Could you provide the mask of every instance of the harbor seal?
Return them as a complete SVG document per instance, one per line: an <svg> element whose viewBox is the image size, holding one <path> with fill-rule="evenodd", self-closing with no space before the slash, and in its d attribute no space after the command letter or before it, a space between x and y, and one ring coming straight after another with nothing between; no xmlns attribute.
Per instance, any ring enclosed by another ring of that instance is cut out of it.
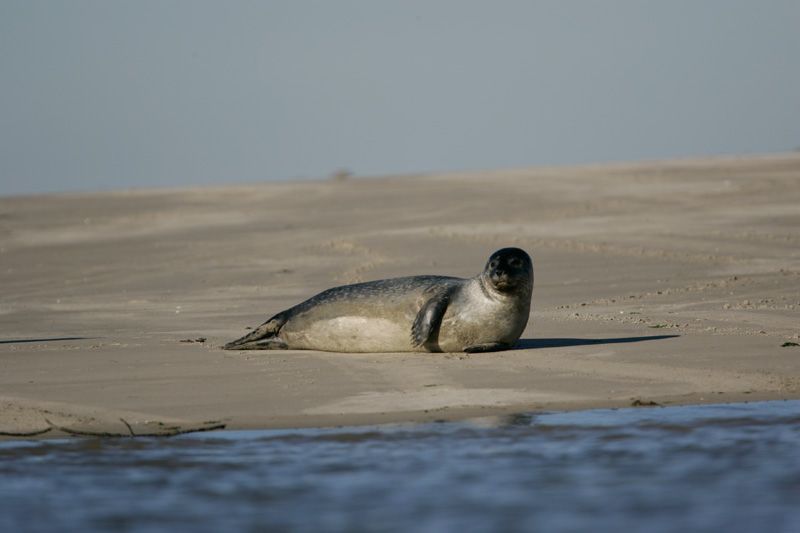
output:
<svg viewBox="0 0 800 533"><path fill-rule="evenodd" d="M426 275L379 280L331 288L291 308L277 314L248 334L225 345L223 349L234 350L267 349L303 349L342 352L485 352L511 348L521 335L528 322L533 286L533 266L530 256L520 248L503 248L490 255L483 272L469 279L444 276Z"/></svg>

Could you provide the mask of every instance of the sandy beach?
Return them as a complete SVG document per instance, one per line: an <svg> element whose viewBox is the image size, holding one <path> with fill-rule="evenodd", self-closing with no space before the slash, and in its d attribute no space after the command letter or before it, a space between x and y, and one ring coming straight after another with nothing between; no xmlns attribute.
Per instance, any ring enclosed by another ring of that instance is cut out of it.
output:
<svg viewBox="0 0 800 533"><path fill-rule="evenodd" d="M800 153L748 157L260 184L236 186L0 198L0 432L5 436L168 434L196 429L301 427L491 417L538 410L800 398L800 345L800 301ZM505 246L521 246L534 257L536 277L531 318L516 350L484 354L348 354L302 351L236 352L219 348L276 313L334 285L414 274L476 275L492 251Z"/></svg>

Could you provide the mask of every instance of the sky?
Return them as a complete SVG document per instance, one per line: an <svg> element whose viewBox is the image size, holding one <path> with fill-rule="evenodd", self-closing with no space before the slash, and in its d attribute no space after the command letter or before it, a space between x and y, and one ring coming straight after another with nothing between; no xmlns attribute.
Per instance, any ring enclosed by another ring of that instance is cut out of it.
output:
<svg viewBox="0 0 800 533"><path fill-rule="evenodd" d="M192 0L85 1L0 0L0 195L232 183L266 180L327 177L341 168L362 176L790 151L800 147L800 3L795 0L468 1L464 0L214 1Z"/></svg>

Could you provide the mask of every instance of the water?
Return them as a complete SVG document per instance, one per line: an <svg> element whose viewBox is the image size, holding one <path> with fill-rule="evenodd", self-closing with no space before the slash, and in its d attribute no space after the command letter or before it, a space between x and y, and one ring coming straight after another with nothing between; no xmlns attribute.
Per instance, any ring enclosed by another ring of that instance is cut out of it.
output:
<svg viewBox="0 0 800 533"><path fill-rule="evenodd" d="M0 443L0 531L223 531L699 531L800 532L800 401L705 406L586 411L510 417L491 427L484 422L312 430L218 432L157 439L73 439L53 441Z"/></svg>

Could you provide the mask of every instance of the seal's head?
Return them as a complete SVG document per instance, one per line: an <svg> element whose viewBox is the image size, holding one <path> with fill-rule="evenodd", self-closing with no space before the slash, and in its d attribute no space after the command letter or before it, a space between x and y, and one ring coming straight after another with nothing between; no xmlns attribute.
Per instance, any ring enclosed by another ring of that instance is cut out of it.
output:
<svg viewBox="0 0 800 533"><path fill-rule="evenodd" d="M533 266L531 258L524 250L517 248L503 248L493 253L486 264L483 274L485 280L496 290L503 293L510 293L524 288L531 289L533 282Z"/></svg>

